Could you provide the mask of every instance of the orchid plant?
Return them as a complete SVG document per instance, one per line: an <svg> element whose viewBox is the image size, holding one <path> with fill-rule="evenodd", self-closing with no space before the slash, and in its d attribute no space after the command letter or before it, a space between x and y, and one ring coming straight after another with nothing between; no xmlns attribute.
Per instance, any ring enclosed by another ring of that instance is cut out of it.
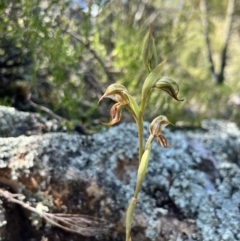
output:
<svg viewBox="0 0 240 241"><path fill-rule="evenodd" d="M154 42L154 39L152 35L151 25L147 34L144 40L142 51L142 56L144 64L148 71L148 75L145 80L142 87L141 102L139 105L129 93L127 89L123 85L116 83L109 86L104 94L100 99L98 103L105 98L109 98L116 102L112 107L110 111L110 115L111 119L109 123L102 123L108 126L111 126L119 122L121 118L122 108L125 107L133 117L137 125L138 130L139 150L139 163L137 175L137 180L134 194L129 204L126 214L126 241L131 241L131 229L134 212L139 192L147 170L148 164L150 158L152 141L155 138L158 144L166 148L168 144L166 139L162 133L162 127L172 123L170 123L166 116L160 115L153 120L149 126L149 130L150 134L143 149L144 144L143 135L143 114L149 97L152 90L157 89L162 90L178 101L182 101L182 99L178 99L179 88L176 82L170 78L162 75L161 72L166 62L166 60L157 65L157 55Z"/></svg>

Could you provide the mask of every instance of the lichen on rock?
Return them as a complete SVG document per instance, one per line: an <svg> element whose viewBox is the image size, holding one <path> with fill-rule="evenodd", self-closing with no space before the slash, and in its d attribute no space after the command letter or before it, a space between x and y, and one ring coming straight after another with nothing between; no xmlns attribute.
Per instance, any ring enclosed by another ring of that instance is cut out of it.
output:
<svg viewBox="0 0 240 241"><path fill-rule="evenodd" d="M45 132L34 132L36 125L25 126L25 118L35 118L34 114L23 114L11 108L0 107L1 120L4 125L0 132L6 138L0 138L0 183L9 188L12 192L25 194L27 202L34 206L40 203L48 207L49 212L68 213L77 213L105 219L112 225L111 230L101 235L96 235L92 239L85 237L80 240L111 240L120 241L124 240L124 217L127 204L132 196L135 185L138 162L137 139L137 132L135 124L128 124L124 123L97 134L86 136L60 132L51 132L51 128ZM165 149L154 143L148 170L142 189L140 193L134 218L132 239L145 241L184 240L213 241L226 240L240 240L240 217L239 212L240 188L240 132L238 127L233 123L217 120L203 121L202 129L189 131L173 130L165 129L164 134L168 141L170 147ZM43 222L38 225L38 230L28 222L30 217L35 217L28 214L20 217L25 220L19 229L29 229L29 235L23 240L29 240L40 236L49 238L49 240L79 240L79 235L71 234L56 228L51 228ZM27 133L19 132L20 128L34 134L27 137ZM7 225L11 225L10 218L5 214ZM13 125L10 117L19 123ZM146 136L148 123L144 123ZM58 126L57 122L48 120ZM4 201L3 210L7 206ZM11 207L13 211L17 208Z"/></svg>

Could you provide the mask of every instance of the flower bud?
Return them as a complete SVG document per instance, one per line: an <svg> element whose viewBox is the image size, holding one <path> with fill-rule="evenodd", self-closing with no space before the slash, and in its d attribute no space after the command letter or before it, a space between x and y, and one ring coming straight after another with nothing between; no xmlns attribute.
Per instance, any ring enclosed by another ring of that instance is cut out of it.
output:
<svg viewBox="0 0 240 241"><path fill-rule="evenodd" d="M143 61L148 71L151 72L151 71L157 64L157 58L156 49L154 41L152 34L152 27L150 24L149 29L149 30L146 35L144 39L142 51L142 55Z"/></svg>

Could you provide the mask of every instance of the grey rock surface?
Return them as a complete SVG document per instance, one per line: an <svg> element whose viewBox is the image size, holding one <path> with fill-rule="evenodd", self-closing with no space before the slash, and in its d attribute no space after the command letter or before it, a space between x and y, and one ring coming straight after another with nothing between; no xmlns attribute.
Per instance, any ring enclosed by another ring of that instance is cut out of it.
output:
<svg viewBox="0 0 240 241"><path fill-rule="evenodd" d="M25 112L18 111L14 108L2 106L0 106L0 137L16 137L22 135L28 135L26 136L32 135L41 134L49 132L63 131L64 129L57 120L52 119L50 120L38 114L36 114Z"/></svg>
<svg viewBox="0 0 240 241"><path fill-rule="evenodd" d="M19 233L19 240L52 240L79 240L104 241L109 240L120 241L124 240L124 219L125 211L132 196L135 185L138 161L136 124L121 124L106 131L89 136L63 133L40 133L28 136L24 135L18 136L18 132L10 121L3 121L7 118L16 119L19 127L27 125L20 117L26 115L16 110L0 107L1 122L0 133L4 130L8 130L7 138L0 138L0 182L2 187L16 193L23 193L26 197L26 201L35 206L40 202L47 206L50 212L79 213L106 219L112 226L108 232L92 237L79 236L45 224L32 214L24 214L19 206L11 206L4 199L0 207L0 234L3 233L2 240L17 240L6 236L6 230L11 229L11 217L7 214L15 212L18 219L23 220L17 229ZM132 235L132 241L196 240L201 241L240 240L240 129L233 123L216 120L209 120L202 123L203 129L192 131L171 131L165 128L164 133L171 148L164 149L154 142L147 174L139 197L135 214ZM35 121L36 125L25 127L31 132L40 120L29 113ZM148 123L145 123L146 138Z"/></svg>

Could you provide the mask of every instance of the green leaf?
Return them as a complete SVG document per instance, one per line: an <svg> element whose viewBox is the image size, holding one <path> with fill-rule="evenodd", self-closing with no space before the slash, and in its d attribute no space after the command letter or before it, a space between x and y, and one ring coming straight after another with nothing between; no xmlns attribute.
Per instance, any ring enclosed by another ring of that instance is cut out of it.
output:
<svg viewBox="0 0 240 241"><path fill-rule="evenodd" d="M162 62L156 67L153 70L147 77L144 82L142 89L142 101L146 101L147 98L151 89L153 88L156 83L161 77L161 72L164 66L165 66L166 60L165 60Z"/></svg>
<svg viewBox="0 0 240 241"><path fill-rule="evenodd" d="M131 230L132 223L134 210L135 210L137 199L133 197L130 202L129 206L127 210L126 217L126 240L131 240L130 234Z"/></svg>
<svg viewBox="0 0 240 241"><path fill-rule="evenodd" d="M151 152L151 146L150 144L149 148L144 151L141 161L140 165L138 169L137 184L138 185L140 186L146 174L147 169L148 165Z"/></svg>

